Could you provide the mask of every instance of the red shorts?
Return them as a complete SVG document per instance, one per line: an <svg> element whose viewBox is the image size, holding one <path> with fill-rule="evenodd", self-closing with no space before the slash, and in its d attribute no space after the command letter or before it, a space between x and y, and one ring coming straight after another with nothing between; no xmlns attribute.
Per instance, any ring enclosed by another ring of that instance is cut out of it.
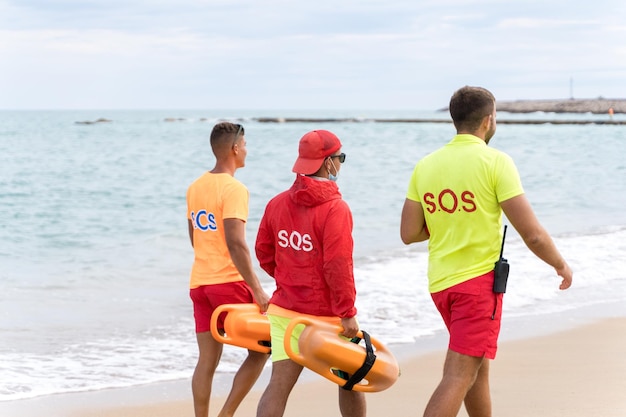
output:
<svg viewBox="0 0 626 417"><path fill-rule="evenodd" d="M450 335L449 349L458 353L470 356L494 359L497 351L497 342L500 330L503 294L497 294L493 292L494 273L491 271L485 274L439 292L432 293L431 296L445 323Z"/></svg>
<svg viewBox="0 0 626 417"><path fill-rule="evenodd" d="M253 293L245 281L239 281L228 283L201 286L190 290L190 296L193 302L194 314L196 329L196 333L206 332L210 331L210 323L212 314L215 309L223 304L254 303ZM219 317L217 323L218 329L223 329L224 325L223 317Z"/></svg>

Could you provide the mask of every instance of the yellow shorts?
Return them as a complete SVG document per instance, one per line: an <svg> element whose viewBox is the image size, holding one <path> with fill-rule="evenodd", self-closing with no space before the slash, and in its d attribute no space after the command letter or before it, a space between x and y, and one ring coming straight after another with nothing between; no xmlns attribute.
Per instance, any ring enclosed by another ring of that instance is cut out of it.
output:
<svg viewBox="0 0 626 417"><path fill-rule="evenodd" d="M288 325L292 318L273 315L271 314L267 314L270 323L271 331L271 358L272 362L276 362L288 359L289 358L284 348L284 342L285 332ZM304 329L305 325L299 325L294 328L291 337L291 345L294 352L299 354L298 345L298 338Z"/></svg>
<svg viewBox="0 0 626 417"><path fill-rule="evenodd" d="M289 359L284 347L284 339L287 326L294 317L303 316L335 324L341 325L341 319L337 317L315 316L304 314L299 314L293 311L289 310L270 304L267 314L270 323L271 333L271 358L272 362L276 362ZM291 335L291 346L294 353L299 353L298 344L298 340L300 335L306 326L303 324L295 327Z"/></svg>

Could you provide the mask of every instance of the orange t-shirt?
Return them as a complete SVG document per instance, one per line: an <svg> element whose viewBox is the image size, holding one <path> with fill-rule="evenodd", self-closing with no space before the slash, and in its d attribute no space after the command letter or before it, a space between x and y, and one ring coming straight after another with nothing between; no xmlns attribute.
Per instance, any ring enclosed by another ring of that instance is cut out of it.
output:
<svg viewBox="0 0 626 417"><path fill-rule="evenodd" d="M194 261L191 273L190 284L191 289L201 286L239 281L243 280L231 259L225 238L223 223L224 219L240 219L247 222L249 193L246 187L239 181L227 173L221 173L215 174L207 172L192 183L187 190L187 216L193 225Z"/></svg>

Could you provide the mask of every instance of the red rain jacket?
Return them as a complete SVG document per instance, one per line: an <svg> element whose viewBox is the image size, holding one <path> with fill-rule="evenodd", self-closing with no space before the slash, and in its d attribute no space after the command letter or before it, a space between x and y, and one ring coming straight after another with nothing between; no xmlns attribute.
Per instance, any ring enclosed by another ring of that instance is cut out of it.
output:
<svg viewBox="0 0 626 417"><path fill-rule="evenodd" d="M352 214L346 202L342 200L341 195L335 182L298 175L292 187L273 198L268 204L260 224L255 247L257 257L262 268L276 280L276 288L270 302L278 306L304 314L349 318L356 315L355 300L356 294L353 272Z"/></svg>

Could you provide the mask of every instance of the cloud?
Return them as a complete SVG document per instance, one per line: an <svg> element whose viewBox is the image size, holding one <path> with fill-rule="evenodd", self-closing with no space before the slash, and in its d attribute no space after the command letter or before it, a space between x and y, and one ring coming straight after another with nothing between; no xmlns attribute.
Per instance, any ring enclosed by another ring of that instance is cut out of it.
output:
<svg viewBox="0 0 626 417"><path fill-rule="evenodd" d="M596 27L601 25L601 23L593 20L574 20L552 19L531 18L525 17L527 18L509 18L501 20L496 27L502 29L520 29L527 30L531 29L535 30L540 29L557 29L578 28L578 29L591 26Z"/></svg>
<svg viewBox="0 0 626 417"><path fill-rule="evenodd" d="M136 108L242 107L285 108L327 107L342 108L438 108L458 86L466 84L483 85L511 99L534 93L540 98L568 95L570 77L575 77L581 96L626 96L622 75L626 64L626 53L620 42L626 27L614 14L625 9L618 1L572 7L567 2L513 1L509 2L444 0L428 4L412 1L340 1L296 2L284 0L247 1L140 1L136 0L84 1L0 1L0 91L0 108L92 108L105 107Z"/></svg>

